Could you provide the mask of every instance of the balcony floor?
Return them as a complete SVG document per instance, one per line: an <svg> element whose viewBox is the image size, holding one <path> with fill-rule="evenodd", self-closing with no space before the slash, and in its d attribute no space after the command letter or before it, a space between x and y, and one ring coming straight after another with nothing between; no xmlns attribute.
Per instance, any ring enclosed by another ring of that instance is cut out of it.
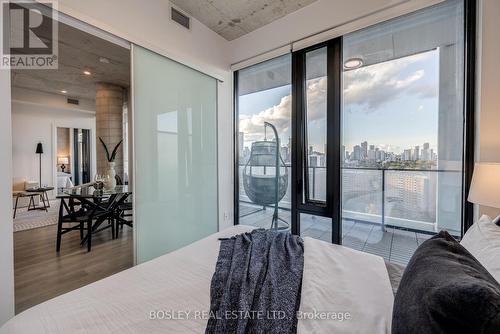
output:
<svg viewBox="0 0 500 334"><path fill-rule="evenodd" d="M348 247L383 257L385 260L402 265L406 266L409 260L418 246L424 241L432 236L400 229L388 228L383 232L380 225L372 224L358 221L344 220L342 226L342 244ZM301 216L301 235L319 239L324 241L331 242L331 220L326 218L307 215ZM240 203L240 224L254 226L262 228L270 228L273 209L269 207L265 210L250 204ZM279 209L279 217L290 223L291 212Z"/></svg>

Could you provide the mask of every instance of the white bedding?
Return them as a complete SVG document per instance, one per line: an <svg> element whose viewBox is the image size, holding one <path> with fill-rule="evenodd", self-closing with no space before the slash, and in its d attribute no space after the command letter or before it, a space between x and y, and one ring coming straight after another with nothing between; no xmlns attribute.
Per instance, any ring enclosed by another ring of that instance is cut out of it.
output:
<svg viewBox="0 0 500 334"><path fill-rule="evenodd" d="M71 174L66 173L62 172L58 172L57 177L57 189L68 188L74 187L71 179Z"/></svg>
<svg viewBox="0 0 500 334"><path fill-rule="evenodd" d="M219 249L218 238L249 231L251 227L235 226L201 240L181 249L43 303L25 311L9 321L0 329L0 333L203 333L207 322L202 313L210 309L210 282L214 271ZM390 333L390 328L393 296L387 272L382 258L308 238L304 238L304 272L300 312L306 317L315 319L299 319L299 333ZM150 320L151 311L165 311L156 315L170 314L189 319L166 320ZM329 317L350 314L350 320L321 320L321 313ZM181 311L190 311L189 315Z"/></svg>

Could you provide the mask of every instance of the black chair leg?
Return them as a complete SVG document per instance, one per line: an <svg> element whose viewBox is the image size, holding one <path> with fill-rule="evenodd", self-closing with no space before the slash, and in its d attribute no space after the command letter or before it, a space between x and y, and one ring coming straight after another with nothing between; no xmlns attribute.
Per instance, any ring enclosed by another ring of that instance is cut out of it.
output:
<svg viewBox="0 0 500 334"><path fill-rule="evenodd" d="M115 223L114 219L110 218L108 222L109 223L111 224L112 234L112 239L115 239L115 235L117 238L115 231L116 231L115 227Z"/></svg>
<svg viewBox="0 0 500 334"><path fill-rule="evenodd" d="M82 221L79 225L80 231L80 239L83 240L84 236L84 224Z"/></svg>
<svg viewBox="0 0 500 334"><path fill-rule="evenodd" d="M89 253L91 250L92 231L92 219L89 219L87 222L87 231L88 229L87 236L87 247Z"/></svg>
<svg viewBox="0 0 500 334"><path fill-rule="evenodd" d="M63 214L63 208L62 199L61 202L59 212L58 222L57 233L56 252L59 252L61 247L62 228Z"/></svg>
<svg viewBox="0 0 500 334"><path fill-rule="evenodd" d="M16 196L15 206L14 210L13 219L15 219L18 205L19 196Z"/></svg>

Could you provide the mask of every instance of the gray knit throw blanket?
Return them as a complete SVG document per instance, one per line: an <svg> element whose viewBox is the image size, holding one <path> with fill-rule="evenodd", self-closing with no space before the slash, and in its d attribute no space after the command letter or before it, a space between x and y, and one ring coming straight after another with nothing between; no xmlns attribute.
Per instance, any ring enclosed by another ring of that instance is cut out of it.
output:
<svg viewBox="0 0 500 334"><path fill-rule="evenodd" d="M211 297L210 316L206 329L206 333L267 333L297 333L297 313L300 303L301 287L304 259L304 250L303 241L300 237L286 233L259 229L248 233L238 235L231 238L221 239L220 249L215 271L211 283Z"/></svg>

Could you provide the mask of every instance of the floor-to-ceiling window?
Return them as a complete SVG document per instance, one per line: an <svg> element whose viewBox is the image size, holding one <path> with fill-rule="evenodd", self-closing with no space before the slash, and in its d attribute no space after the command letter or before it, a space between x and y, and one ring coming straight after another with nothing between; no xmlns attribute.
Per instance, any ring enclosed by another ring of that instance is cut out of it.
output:
<svg viewBox="0 0 500 334"><path fill-rule="evenodd" d="M444 229L457 236L461 236L462 218L462 169L464 146L464 10L463 1L449 0L439 5L343 36L343 96L342 118L343 122L341 158L342 162L342 187L343 245L380 255L391 261L405 264L421 242L437 231Z"/></svg>
<svg viewBox="0 0 500 334"><path fill-rule="evenodd" d="M273 141L273 133L265 131L264 121L278 124L281 153L289 178L286 191L279 201L280 215L289 220L295 233L328 241L338 242L348 247L382 256L389 261L406 264L418 245L440 230L445 229L460 238L466 216L464 194L467 187L468 167L472 148L465 146L473 125L466 103L471 92L471 73L466 72L468 56L473 50L464 43L472 27L466 19L468 1L448 0L441 3L311 47L238 71L236 78L236 95L239 153L237 184L239 223L269 228L273 204L264 204L252 199L252 188L272 197L276 188L266 188L262 179L272 179L275 175L268 163L258 162L251 157L259 157L259 143ZM286 63L287 75L291 72L293 80L284 82L282 72L275 70ZM295 191L290 193L291 185L295 185Z"/></svg>
<svg viewBox="0 0 500 334"><path fill-rule="evenodd" d="M236 163L238 178L237 183L238 195L237 208L239 223L266 228L270 228L277 218L278 228L285 230L290 229L291 185L290 178L291 170L291 55L286 55L237 71L237 87L235 96L237 108L237 137L238 159Z"/></svg>

